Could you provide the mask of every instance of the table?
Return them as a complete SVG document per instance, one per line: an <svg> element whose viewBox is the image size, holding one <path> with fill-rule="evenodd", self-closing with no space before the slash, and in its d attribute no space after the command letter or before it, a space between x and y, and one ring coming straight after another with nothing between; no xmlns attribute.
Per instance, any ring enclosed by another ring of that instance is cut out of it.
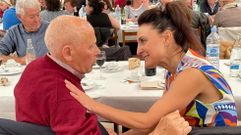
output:
<svg viewBox="0 0 241 135"><path fill-rule="evenodd" d="M147 111L150 106L162 95L163 91L161 90L141 90L138 83L131 83L131 84L124 82L125 78L133 72L128 70L127 61L118 62L119 66L120 65L122 70L114 73L108 73L103 71L103 75L107 79L97 81L94 83L98 84L93 89L85 91L88 95L100 102L111 105L118 108L125 109L131 111ZM7 86L0 86L0 117L4 118L15 119L14 100L13 90L15 85L20 78L20 74L13 76L8 76L9 80L11 81L11 85ZM241 99L241 80L235 79L229 77L229 67L224 64L230 61L226 60L220 60L220 69L229 83L233 91L233 93L236 99ZM161 67L157 69L157 75L153 77L159 78L163 81L164 71ZM85 76L90 78L98 75L99 71L98 69L95 69L90 73ZM144 74L143 62L140 70L141 74ZM240 102L237 108L241 107ZM108 64L108 62L105 63Z"/></svg>

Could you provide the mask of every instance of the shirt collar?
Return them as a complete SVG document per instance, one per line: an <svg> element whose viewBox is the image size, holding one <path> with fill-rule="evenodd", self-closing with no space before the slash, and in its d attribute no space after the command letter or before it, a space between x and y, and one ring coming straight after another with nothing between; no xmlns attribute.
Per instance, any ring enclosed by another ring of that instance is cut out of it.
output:
<svg viewBox="0 0 241 135"><path fill-rule="evenodd" d="M47 56L60 66L70 72L76 76L80 79L84 78L85 76L85 75L80 73L68 65L53 57L48 53Z"/></svg>

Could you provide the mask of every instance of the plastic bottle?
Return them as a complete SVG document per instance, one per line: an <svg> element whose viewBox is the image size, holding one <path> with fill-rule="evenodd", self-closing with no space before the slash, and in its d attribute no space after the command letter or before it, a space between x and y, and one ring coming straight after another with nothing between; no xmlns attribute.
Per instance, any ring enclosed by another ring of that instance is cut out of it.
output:
<svg viewBox="0 0 241 135"><path fill-rule="evenodd" d="M215 26L213 26L211 30L211 32L208 36L206 40L206 58L212 65L218 69L219 69L219 60L220 48L220 44L219 35L217 33L217 27Z"/></svg>
<svg viewBox="0 0 241 135"><path fill-rule="evenodd" d="M86 10L84 5L82 5L80 11L79 15L82 17L85 17L86 15Z"/></svg>
<svg viewBox="0 0 241 135"><path fill-rule="evenodd" d="M120 18L121 12L119 5L117 5L115 9L115 17L119 22Z"/></svg>
<svg viewBox="0 0 241 135"><path fill-rule="evenodd" d="M236 40L231 53L230 60L230 76L233 77L238 77L239 75L240 70L241 56L241 51L240 38L237 40Z"/></svg>
<svg viewBox="0 0 241 135"><path fill-rule="evenodd" d="M27 39L27 43L26 54L26 59L25 57L26 64L28 64L34 60L36 59L36 54L34 48L33 49L32 39Z"/></svg>

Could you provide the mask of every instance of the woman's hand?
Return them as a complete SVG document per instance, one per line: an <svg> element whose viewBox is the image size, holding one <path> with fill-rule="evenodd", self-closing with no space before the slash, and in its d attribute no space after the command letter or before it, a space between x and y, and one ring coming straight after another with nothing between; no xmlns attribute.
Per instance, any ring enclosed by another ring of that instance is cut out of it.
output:
<svg viewBox="0 0 241 135"><path fill-rule="evenodd" d="M88 110L91 111L93 111L93 109L95 105L98 102L96 102L83 92L70 82L67 80L65 80L65 84L66 86L70 91L71 96L72 96L81 104Z"/></svg>

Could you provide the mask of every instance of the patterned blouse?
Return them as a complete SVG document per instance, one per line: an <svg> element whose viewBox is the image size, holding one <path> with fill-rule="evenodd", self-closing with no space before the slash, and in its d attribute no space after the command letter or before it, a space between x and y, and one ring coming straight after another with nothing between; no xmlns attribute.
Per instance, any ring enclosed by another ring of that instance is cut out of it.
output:
<svg viewBox="0 0 241 135"><path fill-rule="evenodd" d="M227 126L236 126L237 124L237 113L234 100L230 86L228 84L219 70L215 69L207 60L190 49L189 50L185 55L179 64L175 74L171 74L170 72L167 72L166 77L166 90L168 91L172 81L175 80L176 76L181 72L186 69L191 68L196 68L198 69L206 75L209 80L214 84L218 91L222 94L223 98L219 100L212 103L203 103L203 102L196 99L193 100L186 108L181 111L181 115L188 121L191 126L204 127Z"/></svg>

